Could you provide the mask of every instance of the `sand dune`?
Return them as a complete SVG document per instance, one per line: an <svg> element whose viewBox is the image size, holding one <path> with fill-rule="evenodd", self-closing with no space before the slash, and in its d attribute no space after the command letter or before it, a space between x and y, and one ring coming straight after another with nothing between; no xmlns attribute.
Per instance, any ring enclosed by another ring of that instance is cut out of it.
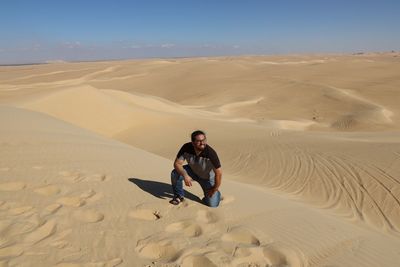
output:
<svg viewBox="0 0 400 267"><path fill-rule="evenodd" d="M2 149L0 165L0 263L5 266L316 266L396 266L400 260L398 249L400 245L400 154L398 90L400 84L398 60L388 55L384 55L209 58L104 62L8 67L0 68L0 144ZM219 153L224 171L222 191L224 198L219 209L210 209L199 203L200 187L191 188L187 201L177 208L167 202L170 196L169 175L174 157L180 145L188 140L189 133L198 128L207 130L209 142Z"/></svg>

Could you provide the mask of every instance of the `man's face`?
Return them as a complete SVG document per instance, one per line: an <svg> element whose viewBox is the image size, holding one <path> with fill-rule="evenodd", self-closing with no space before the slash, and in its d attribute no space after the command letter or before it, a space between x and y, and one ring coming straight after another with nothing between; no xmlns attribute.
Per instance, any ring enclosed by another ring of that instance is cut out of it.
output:
<svg viewBox="0 0 400 267"><path fill-rule="evenodd" d="M194 141L192 142L195 148L196 149L201 151L205 149L206 145L206 139L205 135L204 135L201 134L196 136Z"/></svg>

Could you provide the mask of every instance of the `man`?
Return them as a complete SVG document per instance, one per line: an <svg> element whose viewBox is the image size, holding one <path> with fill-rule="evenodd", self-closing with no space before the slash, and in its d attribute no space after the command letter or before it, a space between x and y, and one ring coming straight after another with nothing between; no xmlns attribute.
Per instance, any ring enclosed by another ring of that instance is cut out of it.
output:
<svg viewBox="0 0 400 267"><path fill-rule="evenodd" d="M186 186L192 186L192 181L194 180L198 182L202 188L204 193L203 201L207 206L214 207L218 206L221 198L221 194L218 190L221 184L222 173L221 166L217 153L207 144L206 135L203 131L197 130L191 134L191 142L184 144L178 152L174 165L174 169L171 173L171 180L174 196L170 203L176 205L182 202L184 199L183 180ZM186 159L187 165L183 165Z"/></svg>

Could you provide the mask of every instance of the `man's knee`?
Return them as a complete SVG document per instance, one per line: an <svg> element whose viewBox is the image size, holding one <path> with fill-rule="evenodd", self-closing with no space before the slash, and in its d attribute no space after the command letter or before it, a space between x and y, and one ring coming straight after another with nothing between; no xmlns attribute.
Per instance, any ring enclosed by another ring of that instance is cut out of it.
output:
<svg viewBox="0 0 400 267"><path fill-rule="evenodd" d="M174 168L171 172L171 181L172 183L176 183L178 180L180 176L176 170Z"/></svg>
<svg viewBox="0 0 400 267"><path fill-rule="evenodd" d="M205 204L209 207L215 208L219 206L219 202L214 202L216 203L212 202L208 202L210 203Z"/></svg>
<svg viewBox="0 0 400 267"><path fill-rule="evenodd" d="M218 191L210 198L211 197L206 197L204 200L205 204L210 207L218 207L220 203L221 195L219 191Z"/></svg>
<svg viewBox="0 0 400 267"><path fill-rule="evenodd" d="M219 201L212 201L206 200L205 203L208 207L212 207L214 208L219 206Z"/></svg>

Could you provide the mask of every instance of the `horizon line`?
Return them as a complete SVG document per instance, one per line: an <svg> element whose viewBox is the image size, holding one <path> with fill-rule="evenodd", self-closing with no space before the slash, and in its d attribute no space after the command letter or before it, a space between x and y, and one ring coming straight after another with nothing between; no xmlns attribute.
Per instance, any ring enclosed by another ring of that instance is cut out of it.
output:
<svg viewBox="0 0 400 267"><path fill-rule="evenodd" d="M303 52L280 54L281 53L265 54L251 54L229 55L219 55L203 56L205 55L197 56L180 56L164 57L160 56L148 57L117 58L104 59L84 60L65 60L61 59L47 60L40 62L9 63L0 63L0 67L15 66L40 65L48 64L67 63L84 63L97 62L120 61L142 60L159 59L179 59L202 58L206 58L241 57L252 57L275 56L319 56L328 55L335 56L346 55L350 56L380 54L387 54L400 53L400 50L382 50L380 51L369 51L347 52Z"/></svg>

